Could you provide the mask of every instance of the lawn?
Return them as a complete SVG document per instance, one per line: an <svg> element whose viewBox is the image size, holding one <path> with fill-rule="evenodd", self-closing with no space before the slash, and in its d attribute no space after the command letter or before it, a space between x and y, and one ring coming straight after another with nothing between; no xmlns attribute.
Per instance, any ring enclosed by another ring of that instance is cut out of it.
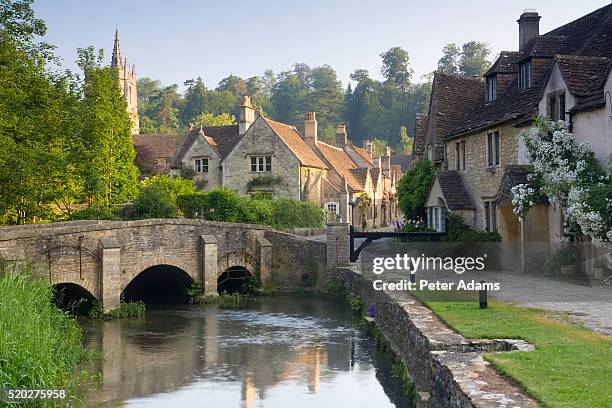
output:
<svg viewBox="0 0 612 408"><path fill-rule="evenodd" d="M612 339L577 326L554 319L551 315L541 311L516 307L511 305L489 300L489 309L480 309L477 302L455 302L429 301L425 304L445 322L467 338L514 338L523 339L535 345L535 352L511 352L489 353L485 355L486 360L493 364L500 372L512 378L525 389L527 393L547 407L612 407Z"/></svg>

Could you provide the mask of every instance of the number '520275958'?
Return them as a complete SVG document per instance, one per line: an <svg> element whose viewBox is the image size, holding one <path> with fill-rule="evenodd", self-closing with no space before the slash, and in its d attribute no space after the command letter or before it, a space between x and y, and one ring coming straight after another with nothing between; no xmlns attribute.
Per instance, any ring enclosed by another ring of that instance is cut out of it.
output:
<svg viewBox="0 0 612 408"><path fill-rule="evenodd" d="M8 400L25 400L48 399L63 399L67 397L66 390L60 389L8 389L5 394Z"/></svg>

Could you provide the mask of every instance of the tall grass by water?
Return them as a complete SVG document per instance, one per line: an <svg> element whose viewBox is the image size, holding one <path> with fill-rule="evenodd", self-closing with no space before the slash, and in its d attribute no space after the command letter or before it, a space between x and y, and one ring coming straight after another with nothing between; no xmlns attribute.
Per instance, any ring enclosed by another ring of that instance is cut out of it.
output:
<svg viewBox="0 0 612 408"><path fill-rule="evenodd" d="M3 273L0 268L0 390L24 388L31 389L65 389L68 395L74 396L76 386L83 377L78 366L92 355L82 347L81 332L76 321L53 304L52 300L53 292L52 287L45 281L30 274L15 276ZM51 406L53 402L32 401L19 406Z"/></svg>

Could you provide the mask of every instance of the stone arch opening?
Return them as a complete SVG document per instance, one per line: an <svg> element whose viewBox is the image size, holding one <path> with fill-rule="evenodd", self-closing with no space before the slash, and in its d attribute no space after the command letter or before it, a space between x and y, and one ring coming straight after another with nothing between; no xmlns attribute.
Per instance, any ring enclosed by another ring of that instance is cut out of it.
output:
<svg viewBox="0 0 612 408"><path fill-rule="evenodd" d="M183 270L175 266L162 264L164 265L157 265L147 268L137 275L125 288L122 293L123 299L128 302L135 301L142 301L148 304L179 303L187 303L188 299L186 292L187 288L195 281Z"/></svg>
<svg viewBox="0 0 612 408"><path fill-rule="evenodd" d="M96 301L95 297L85 288L75 283L58 283L53 285L53 300L54 304L73 315L83 315L88 313L94 305Z"/></svg>
<svg viewBox="0 0 612 408"><path fill-rule="evenodd" d="M231 293L240 292L244 283L253 275L248 269L242 266L232 266L224 271L222 274L220 274L217 280L217 290L219 294L224 292Z"/></svg>

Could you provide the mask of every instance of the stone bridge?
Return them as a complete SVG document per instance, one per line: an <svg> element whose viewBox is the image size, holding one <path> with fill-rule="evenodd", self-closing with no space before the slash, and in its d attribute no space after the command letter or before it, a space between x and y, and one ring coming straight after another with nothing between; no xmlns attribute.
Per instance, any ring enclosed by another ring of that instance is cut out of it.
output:
<svg viewBox="0 0 612 408"><path fill-rule="evenodd" d="M36 262L43 267L51 284L74 284L84 289L101 303L106 311L118 306L121 295L129 284L144 271L161 266L181 271L188 280L201 283L206 295L216 295L218 278L225 272L236 267L260 276L263 284L269 283L282 288L294 287L304 282L321 283L326 270L326 244L309 241L294 235L272 230L264 226L181 219L153 219L134 221L78 221L0 228L0 258L16 272L27 262Z"/></svg>

